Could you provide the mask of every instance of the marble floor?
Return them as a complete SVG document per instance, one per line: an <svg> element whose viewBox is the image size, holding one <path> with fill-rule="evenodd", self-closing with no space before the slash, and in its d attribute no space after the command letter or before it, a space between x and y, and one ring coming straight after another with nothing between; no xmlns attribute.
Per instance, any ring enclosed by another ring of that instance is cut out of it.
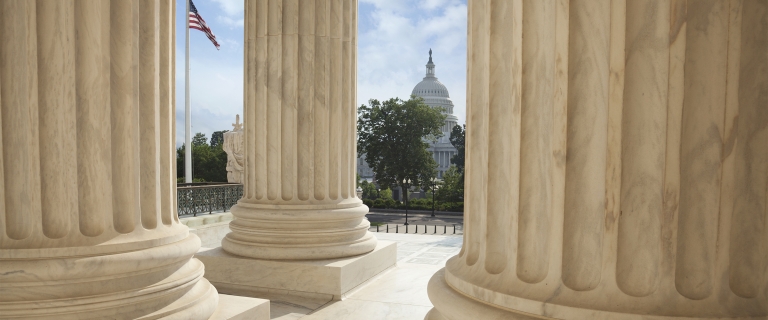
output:
<svg viewBox="0 0 768 320"><path fill-rule="evenodd" d="M309 320L346 320L369 319L373 320L416 319L421 320L432 307L426 291L428 280L438 270L444 266L447 259L459 252L462 242L462 236L449 236L414 234L377 233L376 236L381 240L396 241L398 246L398 261L396 266L386 271L351 291L342 301L312 301L303 299L299 301L271 301L271 319L290 320L296 319Z"/></svg>

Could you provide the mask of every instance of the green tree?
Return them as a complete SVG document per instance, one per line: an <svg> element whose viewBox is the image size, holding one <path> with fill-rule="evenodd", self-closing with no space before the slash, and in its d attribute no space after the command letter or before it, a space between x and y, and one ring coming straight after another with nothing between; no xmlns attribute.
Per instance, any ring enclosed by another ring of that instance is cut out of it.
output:
<svg viewBox="0 0 768 320"><path fill-rule="evenodd" d="M443 202L459 202L463 201L464 189L464 179L463 174L459 173L458 168L452 165L443 175L443 180L436 192L435 195L438 201Z"/></svg>
<svg viewBox="0 0 768 320"><path fill-rule="evenodd" d="M452 156L450 162L457 167L458 171L463 175L465 164L465 141L466 125L460 126L453 126L449 139L451 143L458 151L456 155Z"/></svg>
<svg viewBox="0 0 768 320"><path fill-rule="evenodd" d="M388 188L387 189L383 189L379 191L379 198L382 199L393 199L392 195L392 191Z"/></svg>
<svg viewBox="0 0 768 320"><path fill-rule="evenodd" d="M208 145L206 136L202 133L196 133L192 139L192 141L191 142L193 147L197 146Z"/></svg>
<svg viewBox="0 0 768 320"><path fill-rule="evenodd" d="M362 198L365 199L375 200L379 197L377 188L376 187L374 183L369 183L368 181L364 180L360 183L360 187L362 190Z"/></svg>
<svg viewBox="0 0 768 320"><path fill-rule="evenodd" d="M441 129L444 124L445 117L438 108L431 107L423 103L423 99L412 96L407 102L397 98L381 101L373 99L369 100L369 105L363 105L358 109L359 119L357 128L358 132L358 153L366 154L366 160L376 175L377 182L382 188L399 186L406 191L411 186L421 186L428 185L430 178L434 177L437 164L428 150L429 144L425 141L433 141L442 135ZM403 184L404 180L411 182Z"/></svg>
<svg viewBox="0 0 768 320"><path fill-rule="evenodd" d="M219 144L215 146L208 145L206 136L202 133L196 133L192 140L192 161L193 181L198 182L227 182L226 169L226 165L227 157L222 148L223 144ZM177 177L184 177L184 164L185 150L186 146L183 145L177 149Z"/></svg>
<svg viewBox="0 0 768 320"><path fill-rule="evenodd" d="M213 147L223 146L224 139L223 134L229 131L227 130L223 130L221 131L217 131L213 132L211 138L210 142L210 146Z"/></svg>

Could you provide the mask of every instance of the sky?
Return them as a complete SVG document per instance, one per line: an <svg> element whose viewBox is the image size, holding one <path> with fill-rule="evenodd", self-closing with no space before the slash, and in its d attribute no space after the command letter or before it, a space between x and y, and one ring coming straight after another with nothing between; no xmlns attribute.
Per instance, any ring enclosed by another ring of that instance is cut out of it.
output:
<svg viewBox="0 0 768 320"><path fill-rule="evenodd" d="M448 89L455 106L454 113L459 119L459 123L465 123L466 63L466 0L359 0L357 105L367 104L369 99L408 98L414 86L424 78L429 49L433 49L433 61L436 65L436 76ZM202 132L209 138L214 131L231 130L237 114L243 115L243 0L194 0L199 13L211 28L221 46L219 52L199 30L190 30L190 87L193 133ZM186 7L184 0L177 0L176 37L176 95L177 147L184 143L185 81L184 75L185 61L185 20Z"/></svg>

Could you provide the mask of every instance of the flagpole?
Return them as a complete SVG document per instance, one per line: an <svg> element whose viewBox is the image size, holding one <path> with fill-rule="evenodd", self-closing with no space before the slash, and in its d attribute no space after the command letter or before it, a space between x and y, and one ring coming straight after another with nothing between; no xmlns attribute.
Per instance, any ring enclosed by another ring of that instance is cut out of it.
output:
<svg viewBox="0 0 768 320"><path fill-rule="evenodd" d="M185 183L192 183L192 156L191 133L191 117L190 98L189 57L189 46L190 38L189 34L190 8L190 1L186 0L186 49L185 54L186 56L185 61L186 65L185 70Z"/></svg>

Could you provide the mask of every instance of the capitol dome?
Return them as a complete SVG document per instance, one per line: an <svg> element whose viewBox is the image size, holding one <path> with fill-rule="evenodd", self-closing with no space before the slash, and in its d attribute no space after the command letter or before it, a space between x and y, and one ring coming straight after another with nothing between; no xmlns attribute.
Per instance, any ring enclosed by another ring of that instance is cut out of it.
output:
<svg viewBox="0 0 768 320"><path fill-rule="evenodd" d="M450 102L449 94L445 85L438 81L436 77L425 77L422 81L415 86L412 92L413 95L422 96L429 96L447 98Z"/></svg>
<svg viewBox="0 0 768 320"><path fill-rule="evenodd" d="M424 99L425 104L434 107L443 107L443 113L447 114L450 118L456 118L453 115L453 108L454 106L446 86L439 81L438 80L435 74L435 65L432 60L432 52L430 48L429 60L426 66L427 68L426 74L422 81L417 84L412 91L412 95L420 97Z"/></svg>
<svg viewBox="0 0 768 320"><path fill-rule="evenodd" d="M423 98L426 105L433 107L440 107L442 112L446 117L444 126L441 129L443 136L434 141L426 141L429 145L428 151L432 153L434 159L437 163L437 178L442 179L445 172L450 168L451 164L450 160L459 152L450 142L450 134L454 126L458 125L458 119L453 113L453 104L446 86L439 81L435 75L435 65L432 60L432 51L430 48L426 74L422 81L417 84L412 91L412 95ZM371 178L375 175L365 160L365 154L360 154L357 160L357 173L364 178Z"/></svg>
<svg viewBox="0 0 768 320"><path fill-rule="evenodd" d="M439 81L435 74L435 65L432 60L432 51L430 48L429 55L429 60L426 66L426 74L422 81L417 84L412 91L412 95L423 98L424 103L432 107L439 107L444 115L446 115L445 124L442 129L443 136L436 141L430 141L430 146L429 150L438 164L438 178L442 178L444 172L451 166L450 159L457 153L457 149L450 143L450 135L451 131L458 123L458 118L453 113L453 104L446 86Z"/></svg>

